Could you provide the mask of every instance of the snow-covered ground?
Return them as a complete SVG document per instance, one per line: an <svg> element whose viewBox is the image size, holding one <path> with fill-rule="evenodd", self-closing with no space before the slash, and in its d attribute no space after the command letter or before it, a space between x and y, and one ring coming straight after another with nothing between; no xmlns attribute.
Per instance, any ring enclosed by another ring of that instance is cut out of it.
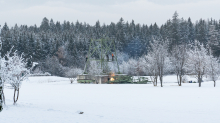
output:
<svg viewBox="0 0 220 123"><path fill-rule="evenodd" d="M151 84L104 84L100 85L94 84L70 84L70 82L67 78L44 76L46 77L30 77L29 81L23 82L20 91L20 96L17 105L13 105L13 89L5 88L6 103L8 104L4 108L3 112L0 113L0 123L220 123L220 106L219 108L220 100L220 81L217 82L217 87L213 88L213 82L203 82L201 88L198 87L198 83L183 83L181 88L177 85L175 76L166 76L164 79L164 87L155 87ZM84 112L83 114L79 114L79 112Z"/></svg>

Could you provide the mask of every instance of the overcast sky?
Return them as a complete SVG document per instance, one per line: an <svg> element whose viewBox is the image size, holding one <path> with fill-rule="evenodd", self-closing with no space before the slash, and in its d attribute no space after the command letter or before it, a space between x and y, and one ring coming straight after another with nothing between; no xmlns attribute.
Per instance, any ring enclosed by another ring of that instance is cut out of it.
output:
<svg viewBox="0 0 220 123"><path fill-rule="evenodd" d="M110 22L117 22L122 17L126 21L131 22L132 18L136 23L145 24L157 23L160 25L166 22L166 20L170 19L175 11L179 12L179 17L182 17L186 19L190 16L193 22L201 18L206 19L211 18L219 20L220 18L220 0L92 0L30 0L0 0L0 25L3 25L6 21L9 26L14 26L15 23L19 24L23 24L32 25L36 24L39 26L44 16L49 19L53 18L54 21L62 21L67 20L71 22L75 22L78 20L81 22L85 22L94 25L98 19L101 23L110 24Z"/></svg>

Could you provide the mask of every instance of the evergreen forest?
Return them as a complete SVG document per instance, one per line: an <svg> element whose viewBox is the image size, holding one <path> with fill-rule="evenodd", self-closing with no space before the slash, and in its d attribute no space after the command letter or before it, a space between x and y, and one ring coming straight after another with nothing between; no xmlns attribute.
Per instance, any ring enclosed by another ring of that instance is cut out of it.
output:
<svg viewBox="0 0 220 123"><path fill-rule="evenodd" d="M127 54L127 59L124 59L125 61L129 59L137 59L142 56L147 54L151 49L149 44L154 39L166 40L169 41L169 52L172 53L172 47L177 45L194 44L195 39L205 46L209 45L212 48L214 57L219 57L220 53L219 46L220 48L220 20L206 19L202 19L192 22L190 18L185 19L179 17L176 11L171 18L159 26L156 22L150 25L135 23L136 21L126 22L121 17L117 23L112 22L108 25L102 24L98 21L93 25L83 22L71 22L67 21L61 22L56 22L52 19L44 18L39 26L35 25L30 26L24 25L18 25L16 24L12 27L8 27L7 22L1 26L1 40L3 44L1 52L2 58L11 49L24 57L28 61L27 67L31 67L33 62L37 62L43 72L48 72L53 75L66 76L65 72L67 68L76 68L83 69L85 64L85 60L89 47L90 40L105 38L107 37L115 40L117 52L123 54Z"/></svg>

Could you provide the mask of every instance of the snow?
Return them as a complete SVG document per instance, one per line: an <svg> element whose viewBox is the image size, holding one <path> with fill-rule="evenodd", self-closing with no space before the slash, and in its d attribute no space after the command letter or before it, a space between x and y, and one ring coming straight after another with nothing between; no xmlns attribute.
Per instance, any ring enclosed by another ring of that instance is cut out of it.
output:
<svg viewBox="0 0 220 123"><path fill-rule="evenodd" d="M175 75L171 75L167 76L163 76L163 83L177 83L177 76ZM193 76L186 76L187 80L188 81L197 82L197 79ZM146 77L150 80L148 81L152 81L150 77L151 76L134 76L133 79L135 80L136 79L137 81L138 77ZM205 81L209 80L209 79L204 77L203 80ZM158 83L160 83L159 77L158 79Z"/></svg>
<svg viewBox="0 0 220 123"><path fill-rule="evenodd" d="M6 105L0 115L0 123L14 123L12 122L21 123L220 123L220 108L218 105L220 102L219 98L220 96L220 83L218 80L215 89L213 83L214 82L203 82L202 87L198 88L198 83L183 83L181 88L177 85L175 76L164 76L164 87L155 87L151 84L104 84L100 85L96 84L76 84L78 83L71 84L68 78L48 76L42 77L29 77L29 80L23 82L20 91L20 96L17 105L13 105L13 90L5 87ZM85 112L82 114L78 114L81 112Z"/></svg>

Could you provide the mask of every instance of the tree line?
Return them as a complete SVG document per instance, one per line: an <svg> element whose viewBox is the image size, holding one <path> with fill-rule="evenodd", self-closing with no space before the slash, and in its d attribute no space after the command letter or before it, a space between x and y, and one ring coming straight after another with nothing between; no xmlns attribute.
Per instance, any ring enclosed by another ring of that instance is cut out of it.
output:
<svg viewBox="0 0 220 123"><path fill-rule="evenodd" d="M49 20L45 17L42 21L40 26L35 25L31 26L24 25L18 26L17 24L12 27L8 27L6 22L2 27L1 32L1 38L3 45L1 53L2 57L10 50L13 45L13 50L17 50L18 54L24 53L24 57L28 62L27 66L31 68L33 62L39 63L42 71L51 73L53 75L66 76L65 71L70 71L70 68L78 68L83 69L85 64L85 58L89 49L89 44L91 40L106 37L114 39L116 43L116 48L119 52L119 54L125 54L128 59L124 59L126 63L130 59L137 59L147 54L152 51L151 42L156 39L167 40L168 53L171 54L177 46L188 44L194 44L195 40L203 44L205 48L208 46L212 49L212 54L216 57L218 57L220 53L219 48L219 41L220 37L219 33L220 29L220 21L214 20L213 19L207 20L201 19L193 23L190 18L187 19L179 18L178 13L175 12L172 17L159 27L156 23L149 25L144 24L142 25L134 22L134 19L130 23L125 21L121 17L117 23L112 22L110 25L102 24L98 21L93 25L89 25L88 23L76 22L75 23L67 21L60 23L59 21L55 22L51 19Z"/></svg>

